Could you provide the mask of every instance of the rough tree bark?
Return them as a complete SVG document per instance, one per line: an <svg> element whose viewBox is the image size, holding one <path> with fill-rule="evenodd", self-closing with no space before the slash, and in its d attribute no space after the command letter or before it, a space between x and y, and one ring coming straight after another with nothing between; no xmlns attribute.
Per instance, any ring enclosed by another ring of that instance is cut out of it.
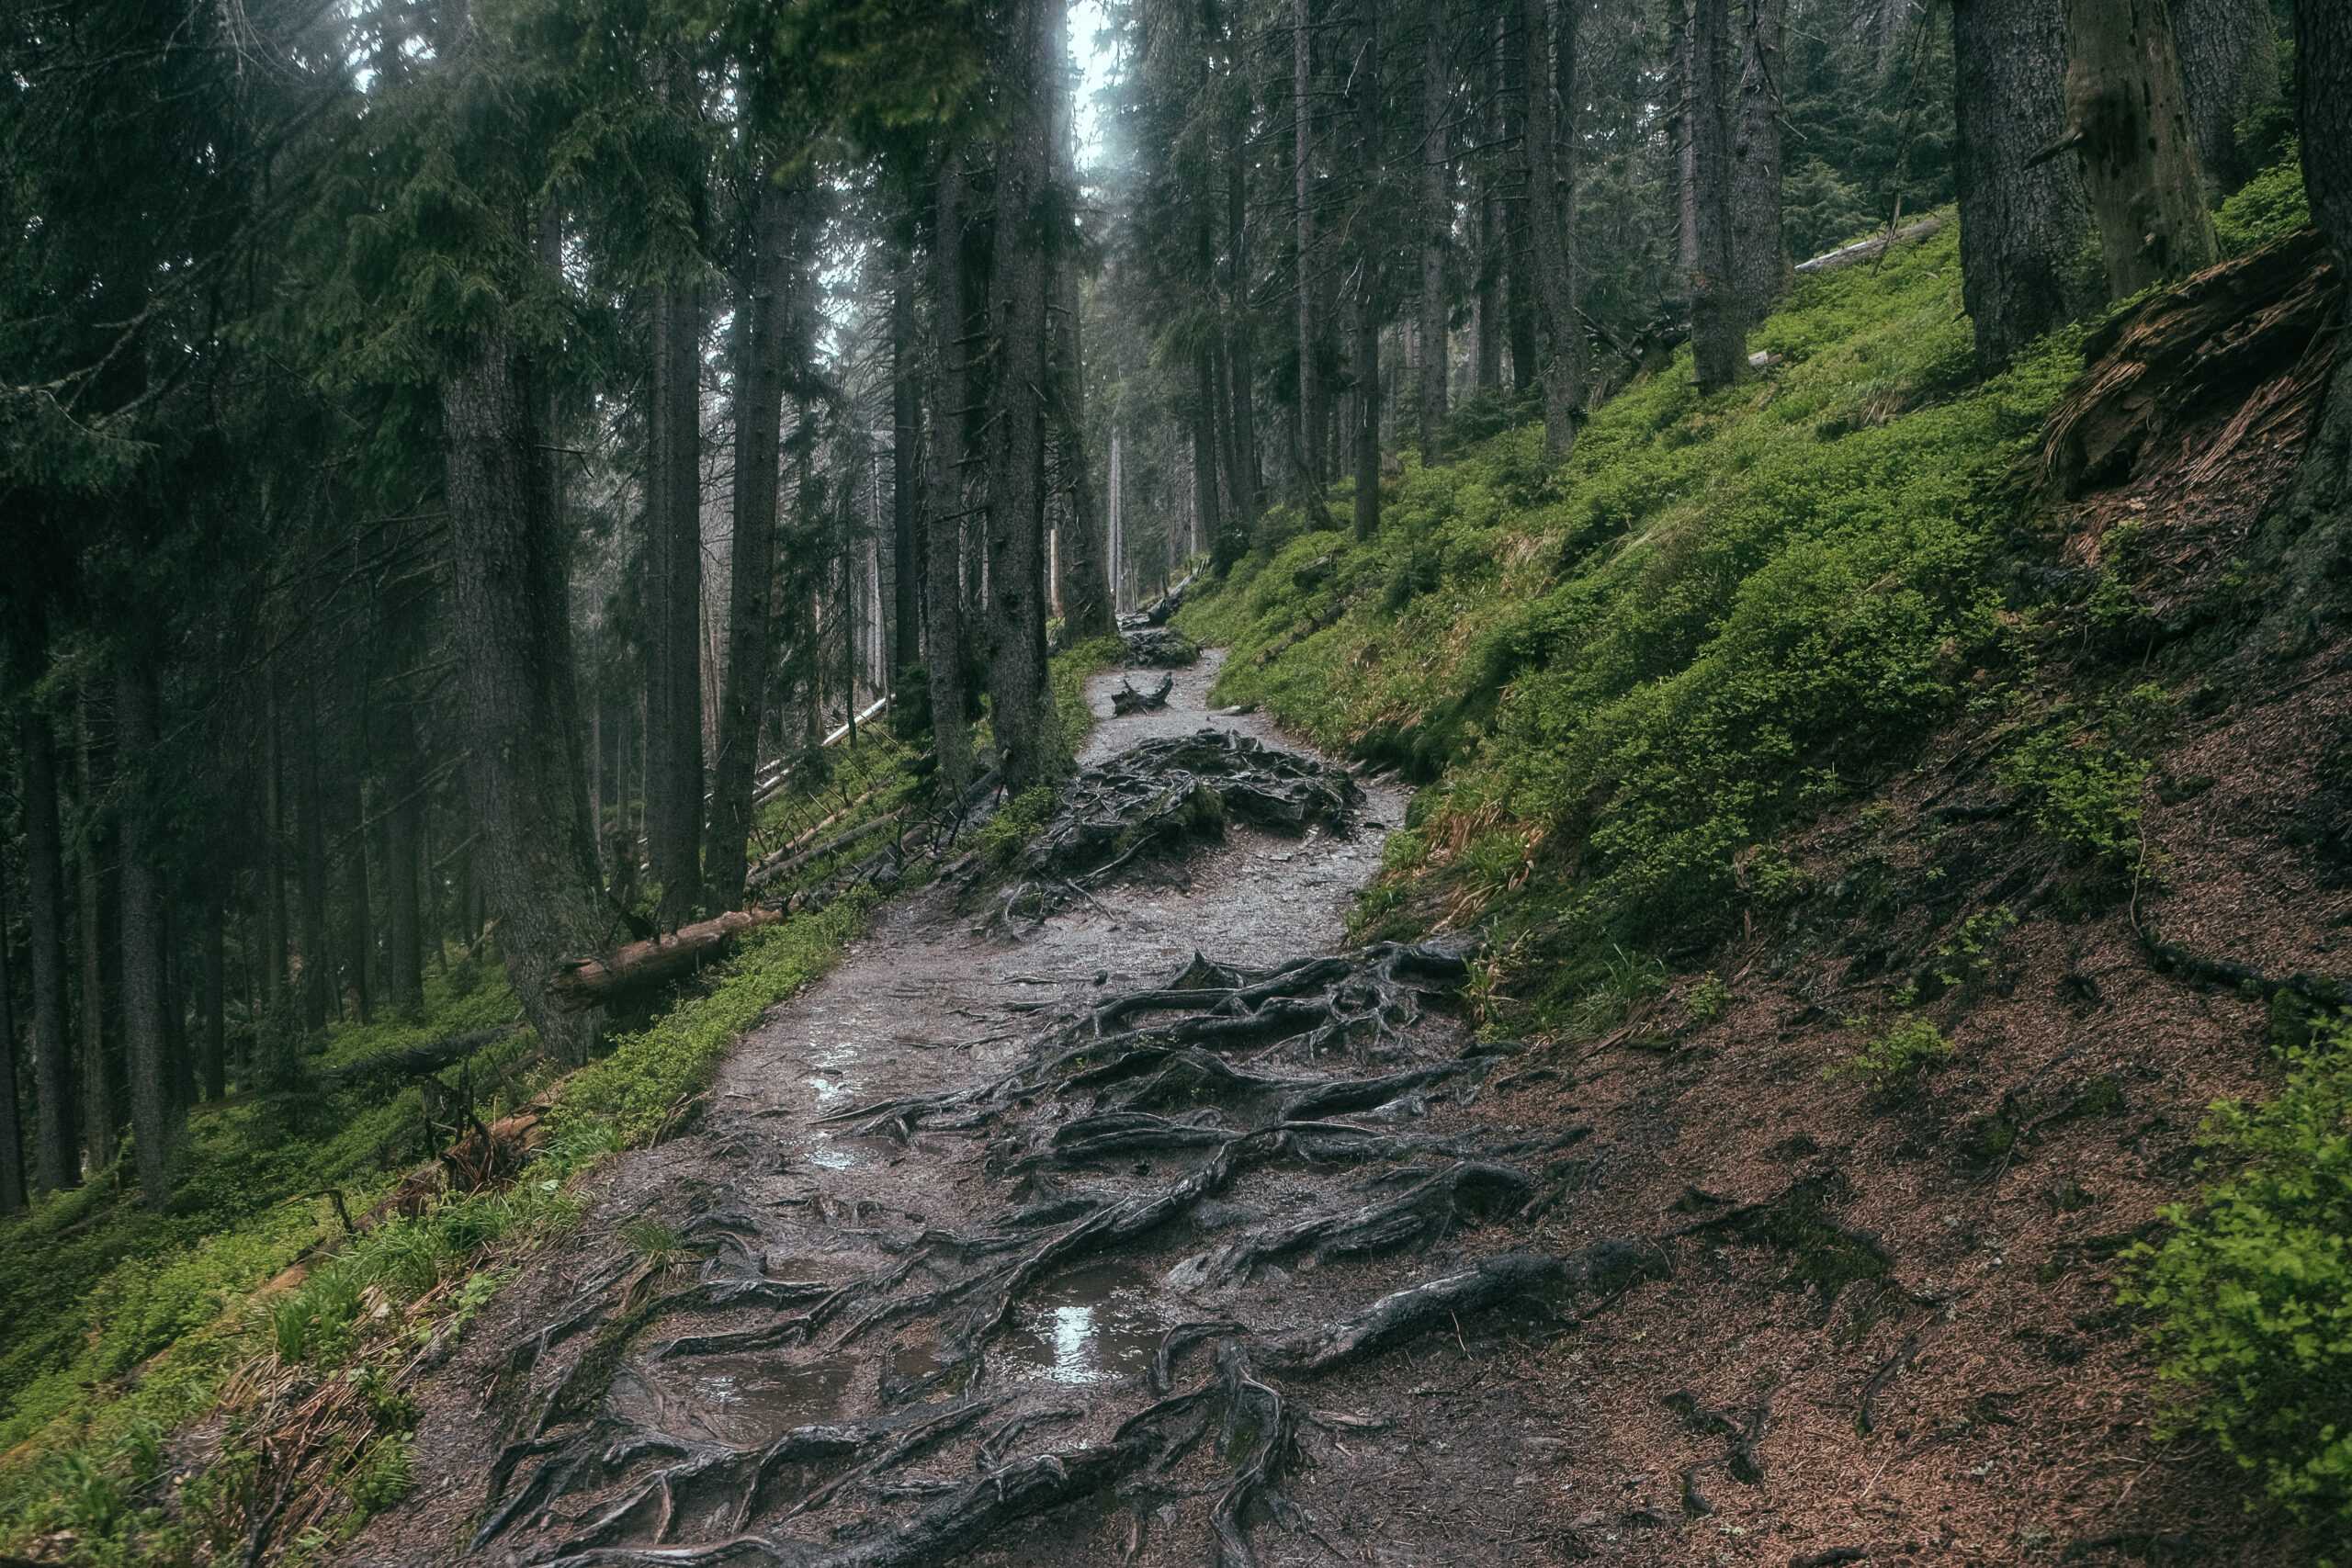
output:
<svg viewBox="0 0 2352 1568"><path fill-rule="evenodd" d="M791 241L792 193L763 170L753 217L752 255L748 259L735 315L733 539L729 572L728 652L720 700L707 852L707 905L716 909L734 908L741 901L752 817L759 733L770 686L773 579L780 484L779 453L787 320L795 284Z"/></svg>
<svg viewBox="0 0 2352 1568"><path fill-rule="evenodd" d="M2237 127L2255 110L2278 101L2280 86L2278 40L2269 0L2169 0L2173 36L2179 58L2189 124L2210 198L2217 199L2242 186L2255 171L2239 141Z"/></svg>
<svg viewBox="0 0 2352 1568"><path fill-rule="evenodd" d="M2314 222L2352 266L2352 8L2314 0L2303 0L2296 6L2297 118L2301 136L2301 164Z"/></svg>
<svg viewBox="0 0 2352 1568"><path fill-rule="evenodd" d="M18 716L18 735L23 778L32 1004L31 1047L35 1100L39 1120L32 1174L38 1187L53 1191L75 1185L80 1179L75 1086L67 1043L63 873L54 738L48 718L28 702Z"/></svg>
<svg viewBox="0 0 2352 1568"><path fill-rule="evenodd" d="M325 1028L333 1002L332 970L327 941L327 856L325 825L325 790L319 760L322 738L317 717L317 699L313 682L306 678L302 692L301 754L297 763L298 795L297 807L300 833L300 872L298 893L300 956L302 964L300 993L302 1022L312 1032Z"/></svg>
<svg viewBox="0 0 2352 1568"><path fill-rule="evenodd" d="M1731 268L1744 326L1761 321L1778 298L1788 272L1781 220L1781 58L1787 0L1746 0L1740 32L1741 58L1731 144L1733 166L1729 188Z"/></svg>
<svg viewBox="0 0 2352 1568"><path fill-rule="evenodd" d="M958 799L972 777L969 730L964 720L966 705L961 533L965 490L963 477L969 386L964 343L968 324L964 298L963 171L960 154L948 149L938 161L933 256L936 378L930 446L932 476L927 491L924 525L926 666L939 776L948 800Z"/></svg>
<svg viewBox="0 0 2352 1568"><path fill-rule="evenodd" d="M199 1010L200 1034L196 1066L201 1091L207 1100L217 1102L226 1097L225 985L225 878L218 869L204 894L203 926L201 933Z"/></svg>
<svg viewBox="0 0 2352 1568"><path fill-rule="evenodd" d="M1572 124L1558 128L1553 100L1552 51L1572 61L1582 0L1557 0L1556 39L1546 0L1520 0L1528 44L1523 73L1526 155L1529 167L1527 202L1532 263L1549 352L1543 371L1546 455L1555 464L1565 462L1573 451L1580 421L1583 389L1583 337L1576 306L1575 268L1576 253L1572 96L1563 106Z"/></svg>
<svg viewBox="0 0 2352 1568"><path fill-rule="evenodd" d="M653 357L647 488L650 592L648 639L650 817L649 856L653 875L661 885L660 919L672 927L688 920L701 898L699 849L703 794L700 671L699 366L700 309L697 289L681 282L661 290L653 308Z"/></svg>
<svg viewBox="0 0 2352 1568"><path fill-rule="evenodd" d="M1045 781L1057 770L1057 744L1046 672L1044 449L1046 312L1050 253L1061 245L1059 207L1051 191L1051 141L1063 31L1063 0L1023 0L1012 9L1015 52L1009 65L1009 104L998 145L995 234L989 307L993 371L989 396L988 567L989 603L985 640L995 739L1004 781L1016 792Z"/></svg>
<svg viewBox="0 0 2352 1568"><path fill-rule="evenodd" d="M367 851L369 833L364 762L356 757L345 766L344 803L349 821L345 871L345 941L356 1021L364 1025L371 1021L373 996L370 968L374 959L373 906Z"/></svg>
<svg viewBox="0 0 2352 1568"><path fill-rule="evenodd" d="M1239 527L1227 527L1222 507L1220 446L1217 434L1218 382L1214 352L1204 343L1195 352L1195 395L1191 403L1190 423L1193 454L1194 525L1199 536L1207 543L1214 558L1225 565L1238 558L1248 543ZM1179 547L1170 538L1171 558Z"/></svg>
<svg viewBox="0 0 2352 1568"><path fill-rule="evenodd" d="M1367 0L1362 6L1362 36L1353 87L1357 98L1358 135L1357 158L1366 209L1357 219L1362 233L1357 249L1352 367L1357 391L1353 450L1354 488L1353 524L1357 538L1369 540L1377 533L1380 514L1380 393L1378 283L1378 250L1374 239L1373 206L1381 191L1382 140L1378 9ZM1433 428L1424 437L1424 461L1435 454ZM1435 20L1436 0L1431 0L1431 19Z"/></svg>
<svg viewBox="0 0 2352 1568"><path fill-rule="evenodd" d="M132 788L119 824L119 912L122 950L121 1012L130 1101L141 1201L150 1209L164 1208L170 1195L169 1167L175 1128L166 1044L163 878L156 861L162 848L145 793ZM142 651L129 648L117 655L116 707L118 755L126 773L133 773L156 747L157 701L153 670Z"/></svg>
<svg viewBox="0 0 2352 1568"><path fill-rule="evenodd" d="M1093 485L1087 437L1085 376L1078 273L1070 245L1057 245L1046 258L1052 280L1050 393L1058 476L1069 493L1069 525L1063 532L1056 562L1066 645L1116 634L1104 558L1103 521ZM1061 199L1074 208L1078 192L1072 95L1065 90L1057 93L1052 165ZM1051 57L1058 78L1065 57L1058 30Z"/></svg>
<svg viewBox="0 0 2352 1568"><path fill-rule="evenodd" d="M1254 411L1255 371L1248 299L1251 278L1247 216L1250 95L1245 91L1229 94L1233 101L1227 136L1226 222L1227 369L1230 383L1228 403L1232 432L1229 487L1236 500L1235 529L1244 531L1253 527L1262 505L1260 446Z"/></svg>
<svg viewBox="0 0 2352 1568"><path fill-rule="evenodd" d="M595 1034L596 1014L564 1014L548 1005L547 982L565 958L599 950L610 937L585 813L563 545L553 503L551 466L544 460L537 378L529 357L499 328L481 331L440 388L452 556L452 623L473 747L465 771L475 840L470 855L500 924L499 945L514 991L546 1047L568 1061L585 1061Z"/></svg>
<svg viewBox="0 0 2352 1568"><path fill-rule="evenodd" d="M26 1207L28 1198L27 1169L18 1094L19 1074L17 1062L13 975L6 934L9 905L5 864L0 864L0 1214L13 1213Z"/></svg>
<svg viewBox="0 0 2352 1568"><path fill-rule="evenodd" d="M915 289L911 260L902 244L891 271L890 333L892 391L893 689L922 662L922 557L917 536L921 418L915 326ZM899 715L912 705L900 701Z"/></svg>
<svg viewBox="0 0 2352 1568"><path fill-rule="evenodd" d="M258 869L263 884L260 904L265 929L263 942L264 998L272 1015L278 1014L286 998L289 927L286 897L287 870L286 862L285 779L280 671L274 660L265 671L264 775L261 805L263 852Z"/></svg>
<svg viewBox="0 0 2352 1568"><path fill-rule="evenodd" d="M1692 114L1694 101L1691 75L1692 0L1668 0L1668 75L1675 105L1670 134L1675 147L1676 266L1687 277L1697 266L1698 180Z"/></svg>
<svg viewBox="0 0 2352 1568"><path fill-rule="evenodd" d="M1988 373L2005 366L2018 349L2095 303L2079 262L2090 220L2078 165L2072 157L2036 158L2060 143L2064 134L2064 10L2050 0L1952 0L1958 115L1956 170L1961 213L1963 301L1973 322L1978 363Z"/></svg>
<svg viewBox="0 0 2352 1568"><path fill-rule="evenodd" d="M1314 58L1311 0L1292 0L1294 161L1294 216L1296 249L1295 288L1297 361L1297 450L1295 456L1302 510L1311 513L1320 508L1323 489L1321 461L1324 435L1320 421L1322 397L1317 366L1314 278L1315 232L1313 164Z"/></svg>
<svg viewBox="0 0 2352 1568"><path fill-rule="evenodd" d="M420 893L425 784L415 738L413 718L405 702L390 705L387 718L387 739L392 754L391 789L394 795L387 810L385 826L387 932L386 979L390 1000L397 1017L412 1022L423 1017L422 962L423 929Z"/></svg>
<svg viewBox="0 0 2352 1568"><path fill-rule="evenodd" d="M2302 170L2314 223L2335 248L2342 272L2352 276L2352 7L2305 0L2296 7L2296 109ZM2334 593L2352 564L2352 547L2347 547L2346 519L2352 512L2352 355L2339 354L2333 378L2280 523L2302 536L2293 547L2298 601Z"/></svg>
<svg viewBox="0 0 2352 1568"><path fill-rule="evenodd" d="M2100 236L2109 298L2124 298L2155 283L2179 278L2212 264L2218 250L2181 85L2181 73L2165 0L2071 0L2068 9L2067 135L2079 152L2087 197Z"/></svg>
<svg viewBox="0 0 2352 1568"><path fill-rule="evenodd" d="M82 1133L88 1168L95 1171L111 1163L117 1152L117 1120L112 1021L108 1016L113 1005L109 955L117 946L104 912L112 908L107 864L112 829L103 801L106 792L105 764L95 732L90 692L85 682L79 694L76 743L77 790L83 827L76 848L78 946L80 986L77 1034L80 1044Z"/></svg>
<svg viewBox="0 0 2352 1568"><path fill-rule="evenodd" d="M1444 0L1424 0L1419 210L1421 220L1419 319L1420 357L1418 421L1424 463L1437 459L1449 392L1448 309L1444 260L1453 219L1447 139L1448 85Z"/></svg>
<svg viewBox="0 0 2352 1568"><path fill-rule="evenodd" d="M1745 326L1739 281L1734 271L1730 196L1734 178L1724 88L1728 41L1728 0L1693 0L1688 54L1686 99L1695 203L1692 263L1689 273L1694 368L1699 389L1708 392L1732 384L1745 366Z"/></svg>
<svg viewBox="0 0 2352 1568"><path fill-rule="evenodd" d="M1538 343L1538 303L1541 294L1530 238L1529 201L1522 199L1505 206L1505 330L1512 367L1512 390L1522 393L1540 383L1543 367ZM1531 30L1526 17L1542 13L1540 5L1532 14L1522 6L1514 6L1505 22L1502 64L1503 133L1506 144L1514 148L1512 176L1523 192L1532 184L1527 149L1527 92Z"/></svg>

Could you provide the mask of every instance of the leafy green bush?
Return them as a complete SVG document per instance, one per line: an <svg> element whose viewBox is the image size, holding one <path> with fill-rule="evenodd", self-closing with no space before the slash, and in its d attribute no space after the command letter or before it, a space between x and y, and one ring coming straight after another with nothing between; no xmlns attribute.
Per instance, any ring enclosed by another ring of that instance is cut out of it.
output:
<svg viewBox="0 0 2352 1568"><path fill-rule="evenodd" d="M1883 1094L1894 1096L1911 1092L1927 1073L1947 1063L1954 1054L1954 1048L1932 1021L1920 1015L1908 1015L1869 1041L1859 1053L1825 1070L1826 1077L1861 1080Z"/></svg>
<svg viewBox="0 0 2352 1568"><path fill-rule="evenodd" d="M2288 1076L2279 1094L2264 1104L2216 1104L2205 1130L2210 1159L2238 1168L2205 1192L2198 1204L2167 1209L2170 1233L2161 1244L2136 1253L2137 1274L2124 1298L2147 1309L2163 1376L2181 1391L2181 1423L2210 1437L2279 1501L2305 1518L2352 1527L2352 1023L2334 1020L2308 1043L2280 1047Z"/></svg>
<svg viewBox="0 0 2352 1568"><path fill-rule="evenodd" d="M2225 256L2242 255L2312 222L2298 149L2290 147L2284 159L2261 172L2221 205L2214 217L2221 253Z"/></svg>
<svg viewBox="0 0 2352 1568"><path fill-rule="evenodd" d="M2150 772L2150 765L2102 739L2062 725L2045 728L2030 735L2000 761L1997 773L2003 784L2018 795L2037 830L2062 847L2076 862L2116 870L2128 865L2139 855L2142 798Z"/></svg>

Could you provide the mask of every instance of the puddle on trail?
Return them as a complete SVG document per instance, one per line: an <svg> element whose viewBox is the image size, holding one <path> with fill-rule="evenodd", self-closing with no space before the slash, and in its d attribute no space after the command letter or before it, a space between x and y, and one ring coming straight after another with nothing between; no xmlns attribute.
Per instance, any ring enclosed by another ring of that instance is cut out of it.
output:
<svg viewBox="0 0 2352 1568"><path fill-rule="evenodd" d="M1000 1347L993 1359L1014 1376L1074 1386L1141 1379L1170 1322L1155 1308L1146 1274L1128 1264L1102 1264L1066 1273L1030 1295L1015 1319L1015 1330Z"/></svg>
<svg viewBox="0 0 2352 1568"><path fill-rule="evenodd" d="M857 1134L840 1135L821 1131L812 1134L804 1145L803 1156L808 1164L825 1170L841 1171L862 1165L888 1164L907 1153L903 1145L886 1136Z"/></svg>
<svg viewBox="0 0 2352 1568"><path fill-rule="evenodd" d="M607 1399L615 1413L639 1425L681 1437L707 1437L740 1447L758 1447L796 1427L833 1418L843 1410L859 1363L847 1358L799 1364L778 1356L723 1355L650 1363L632 1361L617 1373Z"/></svg>

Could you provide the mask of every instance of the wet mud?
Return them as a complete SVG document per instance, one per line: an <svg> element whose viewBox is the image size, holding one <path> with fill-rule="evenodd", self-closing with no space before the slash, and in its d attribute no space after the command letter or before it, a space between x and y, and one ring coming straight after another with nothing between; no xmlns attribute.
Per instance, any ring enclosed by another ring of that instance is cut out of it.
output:
<svg viewBox="0 0 2352 1568"><path fill-rule="evenodd" d="M1351 949L1344 918L1406 807L1401 791L1368 782L1351 821L1291 837L1232 822L1221 840L1137 863L1012 940L987 929L968 892L942 885L888 908L830 976L764 1019L727 1061L692 1132L618 1160L599 1183L581 1248L512 1288L427 1394L416 1455L421 1494L369 1528L353 1561L396 1562L1551 1563L1581 1554L1543 1521L1549 1428L1530 1386L1528 1348L1570 1330L1576 1306L1643 1265L1628 1252L1531 1253L1532 1228L1578 1180L1573 1129L1512 1126L1493 1095L1510 1055L1476 1045L1452 1012L1466 970L1441 947ZM1177 676L1165 708L1109 717L1117 672L1090 688L1101 718L1083 762L1212 725L1297 750L1259 717L1209 712L1216 652ZM658 1269L628 1249L650 1220L678 1240Z"/></svg>

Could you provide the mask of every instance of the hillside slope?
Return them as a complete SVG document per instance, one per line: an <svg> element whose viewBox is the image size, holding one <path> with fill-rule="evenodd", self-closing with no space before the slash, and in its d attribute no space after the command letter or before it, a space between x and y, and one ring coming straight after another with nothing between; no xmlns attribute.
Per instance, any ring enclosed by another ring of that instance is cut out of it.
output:
<svg viewBox="0 0 2352 1568"><path fill-rule="evenodd" d="M2352 665L2334 591L2309 592L2313 544L2268 521L2326 380L2339 290L2313 243L2236 212L2243 260L2040 348L1990 384L1972 377L1953 231L1873 267L1804 281L1753 340L1778 362L1752 382L1701 400L1683 358L1596 412L1568 468L1545 477L1536 430L1511 429L1435 470L1408 458L1376 539L1280 531L1183 618L1192 635L1233 647L1216 699L1263 705L1320 742L1428 783L1359 921L1370 935L1456 931L1483 943L1476 1021L1536 1047L1492 1114L1589 1128L1585 1192L1545 1221L1561 1250L1591 1235L1675 1233L1674 1277L1637 1286L1544 1358L1555 1437L1531 1446L1518 1483L1544 1496L1562 1556L1641 1562L2313 1561L2343 1529L2343 1365L2326 1301L2343 1278L2344 1054L2331 1044L2351 907L2342 765L2352 745ZM2199 1134L2211 1101L2277 1096L2270 1110ZM2256 1160L2200 1221L2199 1187L2247 1153Z"/></svg>

